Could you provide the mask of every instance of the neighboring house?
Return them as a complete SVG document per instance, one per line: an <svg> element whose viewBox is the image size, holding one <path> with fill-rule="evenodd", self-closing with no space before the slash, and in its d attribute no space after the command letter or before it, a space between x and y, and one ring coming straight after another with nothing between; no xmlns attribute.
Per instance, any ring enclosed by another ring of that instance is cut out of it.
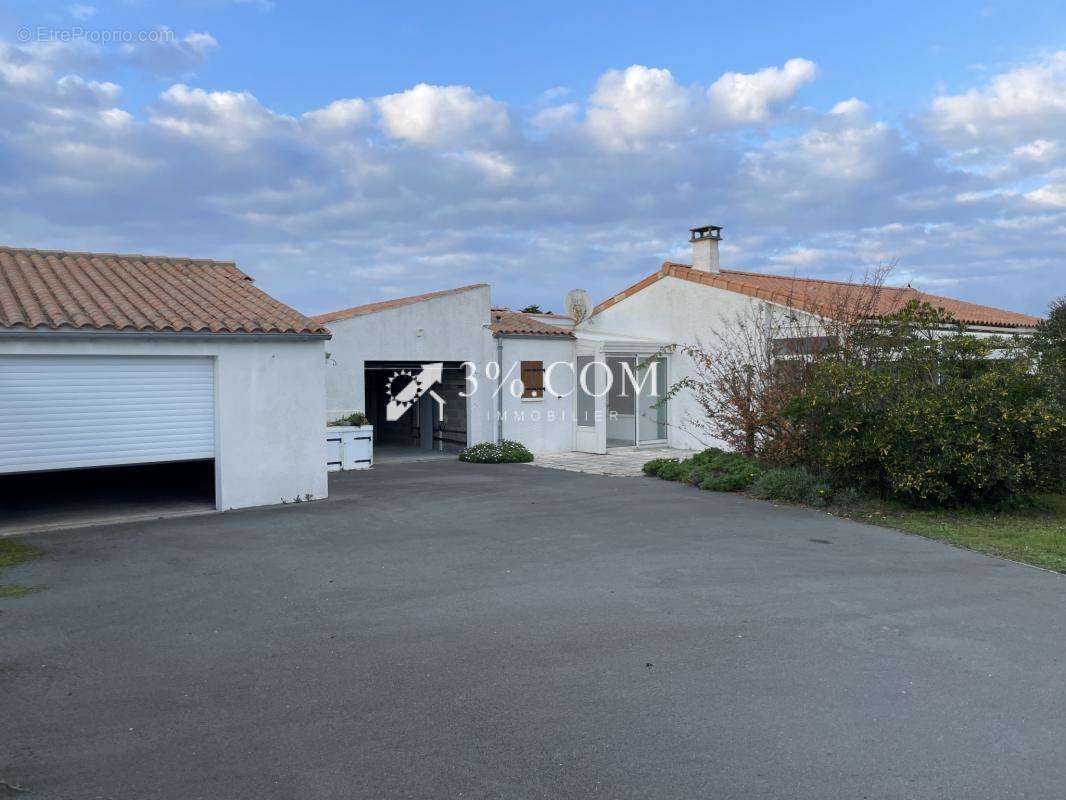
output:
<svg viewBox="0 0 1066 800"><path fill-rule="evenodd" d="M466 422L461 437L426 436L423 431L434 413L425 397L407 417L404 443L439 448L507 438L521 441L535 452L581 451L601 453L610 448L665 444L690 450L707 444L693 436L690 422L700 411L685 392L667 402L659 402L669 386L692 373L692 363L681 353L662 355L666 347L710 341L721 327L761 303L791 314L806 315L813 330L821 319L830 314L844 287L852 298L867 299L874 315L890 314L914 299L947 310L978 335L1031 333L1039 320L1030 316L924 293L909 287L875 287L720 269L718 248L721 227L692 228L693 265L667 262L646 278L581 314L524 313L490 308L489 287L485 284L368 305L313 318L333 330L335 355L328 369L327 394L333 415L366 409L375 420L384 406L369 389L371 364L415 370L428 361L445 361L454 386L466 377L468 398L449 395L449 403Z"/></svg>
<svg viewBox="0 0 1066 800"><path fill-rule="evenodd" d="M219 510L326 497L327 493L323 428L325 420L324 378L326 329L264 293L231 262L156 257L0 248L0 473L54 472L56 495L62 494L65 471L89 467L205 461L213 461L215 505Z"/></svg>

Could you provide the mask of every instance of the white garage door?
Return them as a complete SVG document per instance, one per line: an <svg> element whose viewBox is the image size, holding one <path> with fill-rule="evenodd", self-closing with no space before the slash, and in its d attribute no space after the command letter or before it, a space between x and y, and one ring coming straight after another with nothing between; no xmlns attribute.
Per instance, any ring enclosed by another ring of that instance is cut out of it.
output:
<svg viewBox="0 0 1066 800"><path fill-rule="evenodd" d="M214 361L209 358L84 356L0 356L0 473L214 458Z"/></svg>

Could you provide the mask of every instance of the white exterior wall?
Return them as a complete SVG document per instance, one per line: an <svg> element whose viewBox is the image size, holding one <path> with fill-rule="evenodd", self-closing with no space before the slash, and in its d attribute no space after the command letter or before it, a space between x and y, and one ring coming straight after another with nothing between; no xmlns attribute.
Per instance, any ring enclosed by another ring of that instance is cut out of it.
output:
<svg viewBox="0 0 1066 800"><path fill-rule="evenodd" d="M709 350L717 339L716 331L720 331L738 319L751 317L753 307L768 304L748 296L667 276L591 318L580 326L581 330L596 333L654 338L681 346L700 343ZM695 422L703 418L703 413L689 391L683 391L668 403L668 442L670 446L686 449L702 449L709 446L725 447L724 443L697 429ZM679 351L669 355L669 386L695 374L693 361Z"/></svg>
<svg viewBox="0 0 1066 800"><path fill-rule="evenodd" d="M532 337L504 336L498 340L490 336L492 350L489 361L496 361L496 342L502 341L503 375L511 377L504 383L500 395L503 399L503 438L519 442L535 453L570 452L574 445L574 340L560 337ZM542 361L546 371L554 362L564 363L551 371L550 382L554 393L549 392L546 385L544 397L537 399L522 399L513 395L521 393L519 389L512 390L511 383L521 375L520 363L524 361ZM490 397L496 386L484 385L479 387L479 393L485 398ZM490 404L492 425L495 425L498 408Z"/></svg>
<svg viewBox="0 0 1066 800"><path fill-rule="evenodd" d="M0 354L69 355L208 356L215 361L216 503L220 510L325 498L328 492L323 431L326 407L324 391L324 341L320 339L272 341L257 338L243 341L225 336L184 341L137 336L65 337L37 334L24 337L0 338Z"/></svg>
<svg viewBox="0 0 1066 800"><path fill-rule="evenodd" d="M349 318L326 324L333 334L325 349L330 355L326 368L326 400L328 420L337 419L357 411L365 411L365 361L372 361L469 361L479 365L478 378L482 380L485 351L486 327L490 317L490 289L486 286ZM468 399L468 439L470 444L493 440L492 420L486 421L485 408L491 413L492 405L485 399L492 393L478 392Z"/></svg>

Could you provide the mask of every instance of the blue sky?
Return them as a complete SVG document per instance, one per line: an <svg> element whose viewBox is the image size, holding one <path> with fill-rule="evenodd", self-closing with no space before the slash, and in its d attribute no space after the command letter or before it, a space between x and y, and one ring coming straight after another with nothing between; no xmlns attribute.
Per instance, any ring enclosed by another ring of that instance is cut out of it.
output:
<svg viewBox="0 0 1066 800"><path fill-rule="evenodd" d="M8 2L0 8L0 238L5 244L235 258L264 287L308 313L483 280L492 282L496 303L558 307L566 290L580 285L603 298L655 269L664 258L684 259L686 228L709 222L725 226L724 267L842 279L861 275L880 261L898 261L893 282L1038 314L1066 285L1066 9L1054 3L672 3L480 3L92 2L73 3ZM110 30L135 38L124 43L99 41Z"/></svg>

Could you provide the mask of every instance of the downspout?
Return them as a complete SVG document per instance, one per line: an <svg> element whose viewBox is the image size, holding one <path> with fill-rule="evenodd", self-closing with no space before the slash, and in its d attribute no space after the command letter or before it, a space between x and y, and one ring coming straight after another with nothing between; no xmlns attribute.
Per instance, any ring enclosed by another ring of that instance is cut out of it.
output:
<svg viewBox="0 0 1066 800"><path fill-rule="evenodd" d="M497 435L496 439L497 443L503 441L503 373L502 369L503 359L503 337L497 334L497 359L498 367L497 390L496 394L497 400Z"/></svg>

